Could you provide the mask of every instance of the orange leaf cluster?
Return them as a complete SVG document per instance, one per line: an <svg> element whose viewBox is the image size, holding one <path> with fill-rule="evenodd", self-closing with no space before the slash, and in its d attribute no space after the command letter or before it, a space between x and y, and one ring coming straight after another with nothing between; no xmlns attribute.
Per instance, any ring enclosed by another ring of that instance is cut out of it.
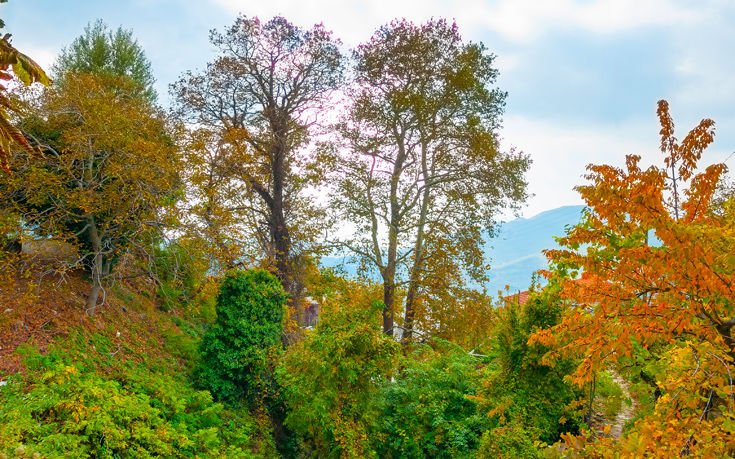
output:
<svg viewBox="0 0 735 459"><path fill-rule="evenodd" d="M535 335L531 340L556 347L554 355L578 355L582 360L572 380L581 385L591 380L596 372L623 357L633 355L636 344L661 346L666 350L662 362L666 375L656 382L664 394L657 402L655 413L640 421L635 435L658 445L669 443L678 451L685 447L695 451L727 451L726 438L733 433L733 391L731 374L735 373L735 342L731 333L735 320L735 254L735 222L712 211L710 203L726 166L715 163L702 171L697 168L703 151L714 139L713 121L705 118L679 143L674 136L674 126L666 101L659 101L658 113L661 124L661 149L665 156L663 167L640 168L640 156L628 155L624 169L605 165L588 165L588 184L577 188L588 207L582 222L559 241L564 249L546 251L557 273L583 273L580 280L568 275L561 280L563 298L571 305L562 323ZM689 432L698 423L708 432Z"/></svg>

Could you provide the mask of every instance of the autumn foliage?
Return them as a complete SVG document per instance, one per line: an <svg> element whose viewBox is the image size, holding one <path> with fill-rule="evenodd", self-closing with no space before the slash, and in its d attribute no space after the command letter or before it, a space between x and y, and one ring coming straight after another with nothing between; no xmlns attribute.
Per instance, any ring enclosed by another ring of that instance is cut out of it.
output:
<svg viewBox="0 0 735 459"><path fill-rule="evenodd" d="M171 86L172 110L157 106L150 63L130 31L95 22L58 57L54 85L36 64L0 38L0 169L0 230L0 358L0 416L0 456L191 457L510 457L735 456L735 290L735 200L732 185L723 184L724 164L699 167L704 152L714 139L714 122L706 118L679 141L667 102L659 101L661 164L645 168L637 155L627 155L624 166L589 165L586 184L576 188L587 205L581 221L558 240L562 248L546 251L550 264L543 287L535 281L530 293L495 298L482 288L489 278L484 246L503 210L517 210L527 197L525 174L532 161L525 153L499 148L506 94L496 87L495 56L481 44L464 41L456 24L437 18L418 25L406 19L390 21L345 59L340 41L320 24L304 30L279 16L267 21L240 15L232 26L210 37L220 54L201 71L186 73ZM358 276L319 266L323 255L352 255ZM34 260L26 253L35 246L65 253L62 261ZM628 397L630 417L617 416ZM49 88L24 88L38 81ZM1 85L16 78L25 85Z"/></svg>
<svg viewBox="0 0 735 459"><path fill-rule="evenodd" d="M680 141L674 135L674 125L666 101L659 101L657 113L661 124L661 150L664 155L663 165L641 169L639 156L628 155L624 169L605 165L589 165L588 185L576 187L588 206L582 223L559 240L564 249L546 251L555 271L548 276L568 274L562 281L562 298L570 307L560 324L537 333L531 340L554 347L545 357L550 360L560 355L576 355L582 359L571 379L579 385L586 383L598 372L633 354L638 343L644 347L659 346L662 350L659 363L663 369L655 381L661 392L652 413L641 419L623 444L623 451L634 456L654 453L668 456L689 453L723 456L735 448L735 429L733 383L735 348L732 333L735 317L733 282L735 278L735 230L733 219L712 212L709 205L725 167L724 163L711 165L702 170L698 168L702 153L714 138L714 121L705 118ZM574 279L574 273L582 273L581 279Z"/></svg>

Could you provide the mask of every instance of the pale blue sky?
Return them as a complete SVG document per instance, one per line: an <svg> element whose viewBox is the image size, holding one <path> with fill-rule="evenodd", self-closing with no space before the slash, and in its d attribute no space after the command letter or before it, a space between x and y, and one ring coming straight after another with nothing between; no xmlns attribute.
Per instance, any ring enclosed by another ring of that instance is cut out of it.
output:
<svg viewBox="0 0 735 459"><path fill-rule="evenodd" d="M536 194L523 212L526 217L557 206L581 203L571 187L581 184L585 165L591 162L622 164L624 153L641 153L648 162L659 160L655 102L661 98L669 99L680 137L702 117L712 117L717 123L716 143L702 161L707 164L726 159L735 149L735 0L678 1L674 0L485 0L394 0L388 1L308 0L202 0L198 1L148 0L95 1L91 0L12 0L0 7L0 13L14 37L14 44L48 67L60 49L80 34L87 23L101 17L109 26L132 28L152 63L162 104L167 105L167 86L184 71L202 68L214 55L208 40L208 30L230 25L238 12L268 18L277 13L304 27L321 21L350 47L368 38L375 28L397 16L419 21L432 16L456 19L464 38L482 42L498 56L499 86L509 92L503 134L505 148L513 146L530 154L535 162L529 176L531 192ZM729 159L728 165L735 168L735 159Z"/></svg>

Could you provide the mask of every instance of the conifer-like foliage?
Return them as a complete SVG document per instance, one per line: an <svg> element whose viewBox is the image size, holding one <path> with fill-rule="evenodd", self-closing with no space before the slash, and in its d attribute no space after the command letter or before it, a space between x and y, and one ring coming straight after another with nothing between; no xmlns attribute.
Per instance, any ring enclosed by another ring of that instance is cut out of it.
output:
<svg viewBox="0 0 735 459"><path fill-rule="evenodd" d="M157 105L150 62L130 31L94 22L59 55L53 85L37 64L0 37L0 169L0 221L0 457L269 457L384 458L735 456L735 186L722 179L726 165L698 166L714 135L714 123L707 118L679 141L666 101L659 102L662 164L643 169L638 156L627 156L624 167L589 165L586 184L577 188L588 207L581 222L560 239L561 249L546 251L551 263L544 288L496 302L480 286L489 276L483 248L499 214L524 202L529 156L499 147L506 94L498 88L494 56L483 44L464 41L456 25L439 18L420 24L401 18L384 25L354 50L347 70L340 41L320 24L304 29L279 16L266 20L240 15L229 28L209 36L218 54L202 71L186 73L170 87L175 104L168 114ZM339 269L319 269L318 258L332 250L349 252L359 260L361 277L341 276Z"/></svg>
<svg viewBox="0 0 735 459"><path fill-rule="evenodd" d="M234 402L240 400L256 403L261 401L271 379L269 372L272 367L272 358L281 338L282 322L286 308L287 296L277 278L263 270L229 271L222 282L216 304L217 319L215 324L203 337L200 347L202 362L196 373L202 386L212 392L216 399Z"/></svg>
<svg viewBox="0 0 735 459"><path fill-rule="evenodd" d="M135 86L134 90L135 94L150 102L154 102L156 98L156 93L152 86L155 80L151 69L151 65L138 41L133 36L132 31L120 27L113 32L101 19L87 25L83 34L78 37L67 47L62 50L53 69L59 84L63 84L66 79L80 73L86 73L107 76L119 77L124 76L133 81Z"/></svg>

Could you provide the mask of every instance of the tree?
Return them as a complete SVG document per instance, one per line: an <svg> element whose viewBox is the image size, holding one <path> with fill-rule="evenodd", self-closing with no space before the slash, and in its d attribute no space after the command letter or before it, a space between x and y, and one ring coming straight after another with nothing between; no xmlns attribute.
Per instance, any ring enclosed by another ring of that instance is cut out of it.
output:
<svg viewBox="0 0 735 459"><path fill-rule="evenodd" d="M67 75L75 75L81 73L88 73L105 76L125 76L134 82L133 92L149 102L154 102L157 96L153 87L154 79L150 63L145 55L144 51L132 34L132 30L127 30L120 27L114 32L107 27L102 20L98 20L93 24L88 24L84 30L84 34L78 37L67 47L62 50L54 67L54 71L59 84L64 84Z"/></svg>
<svg viewBox="0 0 735 459"><path fill-rule="evenodd" d="M441 307L440 293L450 285L458 285L467 277L482 279L486 268L480 248L483 229L492 228L493 216L504 206L514 206L525 198L525 183L522 176L529 166L529 159L521 154L499 152L497 134L506 94L491 87L497 75L492 58L481 44L463 43L456 25L433 19L420 27L402 19L380 28L369 41L355 50L355 83L349 91L350 107L341 129L351 153L346 157L342 156L335 180L339 183L333 199L338 216L356 224L355 237L340 242L365 262L379 271L383 284L383 330L393 334L396 288L403 286L406 290L404 337L410 341L418 307L423 304L423 319L429 321L431 307Z"/></svg>
<svg viewBox="0 0 735 459"><path fill-rule="evenodd" d="M233 221L244 220L253 239L260 242L262 255L275 272L293 301L297 301L300 293L297 265L311 250L316 235L320 232L319 212L304 191L318 180L320 175L314 173L315 162L308 150L309 136L322 108L342 81L341 58L337 41L320 25L304 31L279 16L261 24L259 19L240 16L225 33L211 32L211 41L222 53L202 74L186 73L172 88L180 116L200 128L191 135L199 138L198 147L202 154L224 161L215 167L207 166L215 180L198 180L199 193L211 196L218 209L234 216L215 221L213 207L196 209L196 216L211 233L238 234L229 227ZM230 183L220 191L217 183L222 181ZM240 154L225 154L239 148Z"/></svg>
<svg viewBox="0 0 735 459"><path fill-rule="evenodd" d="M17 77L26 87L36 82L48 86L51 81L40 66L32 59L19 51L11 45L11 34L5 34L0 40L0 81L14 81ZM11 143L17 144L27 152L33 154L39 153L27 140L21 131L9 121L10 113L18 113L17 104L12 100L4 83L0 83L0 168L9 173L8 161L11 155ZM0 29L5 27L4 21L0 20ZM8 0L0 0L0 3L6 3ZM12 67L12 73L9 72Z"/></svg>
<svg viewBox="0 0 735 459"><path fill-rule="evenodd" d="M562 433L579 431L580 415L572 408L583 393L566 380L575 368L576 361L569 359L558 360L552 365L542 361L542 356L551 349L536 343L528 343L529 337L537 330L547 329L559 323L563 309L559 297L559 286L553 282L540 291L531 293L524 304L520 304L516 295L502 301L493 314L494 323L491 332L492 354L498 367L487 374L482 392L484 404L493 418L501 420L499 424L518 427L532 440L554 443ZM494 436L503 434L503 429L490 435L490 441L495 440Z"/></svg>
<svg viewBox="0 0 735 459"><path fill-rule="evenodd" d="M151 243L160 241L165 226L172 221L178 186L178 155L169 136L170 128L160 110L154 107L155 94L151 86L153 81L148 60L130 32L120 29L114 34L99 20L63 51L56 64L57 81L53 88L31 97L29 114L22 122L23 129L43 151L43 157L19 153L12 159L19 176L0 184L9 197L6 208L17 214L22 222L39 236L65 240L79 246L81 259L77 262L91 273L92 285L87 301L88 311L93 312L116 263L133 250L150 254Z"/></svg>
<svg viewBox="0 0 735 459"><path fill-rule="evenodd" d="M251 403L261 402L268 385L269 355L280 343L283 316L286 308L287 296L276 277L263 270L231 271L223 279L217 299L217 322L204 336L200 345L202 363L197 372L202 385L209 390L217 399L232 402L243 399Z"/></svg>
<svg viewBox="0 0 735 459"><path fill-rule="evenodd" d="M15 154L11 162L13 176L1 178L0 188L6 198L2 205L18 214L25 225L38 235L69 241L79 248L80 258L77 264L85 267L91 274L92 286L87 301L87 309L93 314L99 297L115 265L125 254L146 244L154 233L160 234L170 220L177 193L178 169L177 153L171 141L163 115L146 100L129 96L136 86L129 78L86 74L66 75L65 84L48 89L38 99L33 116L23 121L22 128L42 145L43 157L37 157L24 152Z"/></svg>
<svg viewBox="0 0 735 459"><path fill-rule="evenodd" d="M681 142L676 139L667 101L659 101L658 106L663 164L643 170L636 155L627 155L625 169L604 165L589 165L587 178L591 183L576 188L589 206L582 223L560 239L563 249L546 251L557 272L584 273L581 281L561 274L562 297L570 306L559 324L536 334L532 341L555 347L548 356L579 354L581 359L572 380L581 385L590 381L597 371L633 353L635 346L661 346L665 352L658 363L664 370L656 381L661 392L653 411L636 424L623 447L628 453L639 456L646 454L669 455L698 454L723 457L734 452L735 424L733 390L735 351L732 329L735 324L735 257L735 230L733 220L711 211L710 203L725 168L725 164L712 164L702 171L697 169L702 153L714 138L714 121L704 118Z"/></svg>

